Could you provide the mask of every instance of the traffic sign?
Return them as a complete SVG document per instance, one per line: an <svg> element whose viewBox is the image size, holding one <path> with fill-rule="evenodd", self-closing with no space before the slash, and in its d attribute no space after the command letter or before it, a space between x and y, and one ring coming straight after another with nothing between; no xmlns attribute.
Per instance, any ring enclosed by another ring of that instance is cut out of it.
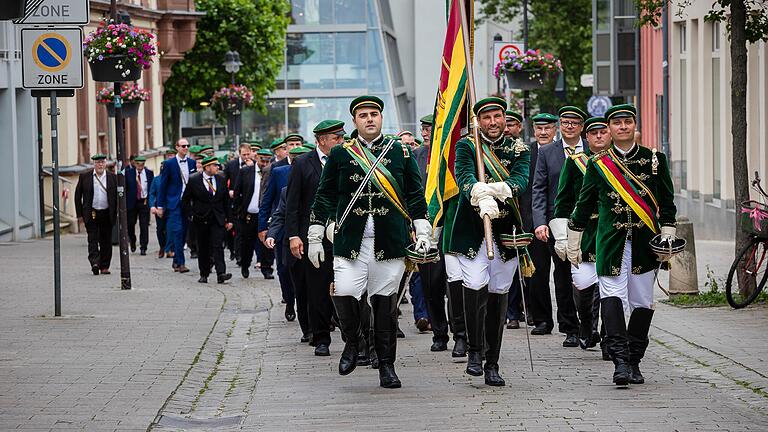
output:
<svg viewBox="0 0 768 432"><path fill-rule="evenodd" d="M588 112L593 116L603 116L607 110L612 104L611 100L606 96L593 96L589 98L587 104Z"/></svg>
<svg viewBox="0 0 768 432"><path fill-rule="evenodd" d="M514 53L519 55L525 52L526 48L524 42L508 42L498 41L494 43L494 64L503 61L510 53Z"/></svg>
<svg viewBox="0 0 768 432"><path fill-rule="evenodd" d="M78 28L68 28L38 29L21 29L22 49L22 57L23 87L29 89L71 89L83 87L83 56L81 51L82 41L82 30Z"/></svg>
<svg viewBox="0 0 768 432"><path fill-rule="evenodd" d="M24 17L13 22L16 24L36 24L59 25L87 25L90 21L90 15L89 0L28 0L26 12Z"/></svg>

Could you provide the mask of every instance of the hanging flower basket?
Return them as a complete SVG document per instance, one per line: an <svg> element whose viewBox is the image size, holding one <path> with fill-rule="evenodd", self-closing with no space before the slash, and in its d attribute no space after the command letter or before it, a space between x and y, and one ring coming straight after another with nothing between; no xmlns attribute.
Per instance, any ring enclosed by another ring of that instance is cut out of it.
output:
<svg viewBox="0 0 768 432"><path fill-rule="evenodd" d="M510 89L531 90L538 89L544 87L548 81L556 76L563 70L560 61L551 54L547 53L543 54L538 50L529 50L522 54L509 53L503 60L496 64L495 75L498 79L503 72L507 80Z"/></svg>
<svg viewBox="0 0 768 432"><path fill-rule="evenodd" d="M151 93L149 90L140 87L134 83L123 83L121 87L122 113L123 118L130 118L137 117L140 104L143 101L149 101ZM109 117L115 117L114 96L113 87L105 87L97 92L96 99L98 103L106 106Z"/></svg>
<svg viewBox="0 0 768 432"><path fill-rule="evenodd" d="M20 18L24 17L25 13L25 0L4 0L5 6L6 7L0 8L0 20L7 20Z"/></svg>
<svg viewBox="0 0 768 432"><path fill-rule="evenodd" d="M228 114L236 115L240 115L243 109L253 103L253 94L245 85L231 85L227 87L223 87L214 93L211 102L212 106Z"/></svg>
<svg viewBox="0 0 768 432"><path fill-rule="evenodd" d="M151 65L157 52L153 34L127 24L116 24L110 20L100 22L97 29L89 34L85 39L83 46L84 54L88 61L94 81L109 82L119 82L134 81L140 78L142 69L148 69Z"/></svg>

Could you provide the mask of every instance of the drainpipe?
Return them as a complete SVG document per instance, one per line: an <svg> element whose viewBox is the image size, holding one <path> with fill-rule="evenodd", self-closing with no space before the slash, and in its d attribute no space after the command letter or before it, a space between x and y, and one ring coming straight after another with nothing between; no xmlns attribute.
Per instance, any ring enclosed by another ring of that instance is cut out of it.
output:
<svg viewBox="0 0 768 432"><path fill-rule="evenodd" d="M662 16L663 62L663 87L662 110L662 135L661 150L666 155L668 160L671 160L671 155L669 143L669 32L668 9L667 2L663 2Z"/></svg>

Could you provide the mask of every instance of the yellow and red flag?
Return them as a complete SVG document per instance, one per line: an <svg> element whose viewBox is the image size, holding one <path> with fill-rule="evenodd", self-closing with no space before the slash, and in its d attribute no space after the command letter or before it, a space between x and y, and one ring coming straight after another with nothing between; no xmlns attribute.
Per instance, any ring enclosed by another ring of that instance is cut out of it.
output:
<svg viewBox="0 0 768 432"><path fill-rule="evenodd" d="M473 26L472 1L449 0L450 7L448 15L447 29L442 57L440 78L434 113L431 147L425 192L430 218L436 227L444 214L444 203L458 194L458 189L454 167L456 144L461 137L461 128L467 126L468 113L467 98L467 63L464 34L462 30L462 21L459 7L464 3L468 4L466 16L470 44Z"/></svg>

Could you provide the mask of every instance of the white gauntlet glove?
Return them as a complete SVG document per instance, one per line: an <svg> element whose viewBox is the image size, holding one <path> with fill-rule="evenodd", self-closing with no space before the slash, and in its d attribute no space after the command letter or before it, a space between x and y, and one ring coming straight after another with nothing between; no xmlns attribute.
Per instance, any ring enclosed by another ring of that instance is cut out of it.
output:
<svg viewBox="0 0 768 432"><path fill-rule="evenodd" d="M325 257L322 243L325 233L325 226L316 224L314 225L310 225L308 232L308 246L307 257L314 267L320 268L320 263L324 261Z"/></svg>
<svg viewBox="0 0 768 432"><path fill-rule="evenodd" d="M559 258L564 261L568 258L566 253L568 236L567 229L568 218L557 218L550 221L549 226L555 241L554 249Z"/></svg>
<svg viewBox="0 0 768 432"><path fill-rule="evenodd" d="M480 199L478 203L480 216L482 219L486 215L488 215L490 219L494 219L498 218L500 214L498 205L495 199L491 196L487 196L481 199Z"/></svg>
<svg viewBox="0 0 768 432"><path fill-rule="evenodd" d="M512 191L509 185L505 182L495 182L493 183L488 183L488 186L491 191L491 194L499 201L503 202L512 197Z"/></svg>
<svg viewBox="0 0 768 432"><path fill-rule="evenodd" d="M335 228L336 226L334 221L331 221L326 227L325 231L325 235L328 240L332 243L334 242Z"/></svg>
<svg viewBox="0 0 768 432"><path fill-rule="evenodd" d="M420 253L425 253L429 251L432 246L431 237L432 231L432 227L428 220L424 219L417 219L413 221L416 234L416 239L415 250Z"/></svg>
<svg viewBox="0 0 768 432"><path fill-rule="evenodd" d="M481 182L476 182L473 186L470 192L470 201L471 205L475 206L479 206L479 201L484 198L493 196L491 189L487 183Z"/></svg>
<svg viewBox="0 0 768 432"><path fill-rule="evenodd" d="M661 229L661 241L663 242L672 240L676 238L676 227L672 226L662 226Z"/></svg>
<svg viewBox="0 0 768 432"><path fill-rule="evenodd" d="M566 251L567 258L574 266L578 268L578 265L582 262L581 245L581 241L583 232L575 231L567 228L567 253Z"/></svg>

